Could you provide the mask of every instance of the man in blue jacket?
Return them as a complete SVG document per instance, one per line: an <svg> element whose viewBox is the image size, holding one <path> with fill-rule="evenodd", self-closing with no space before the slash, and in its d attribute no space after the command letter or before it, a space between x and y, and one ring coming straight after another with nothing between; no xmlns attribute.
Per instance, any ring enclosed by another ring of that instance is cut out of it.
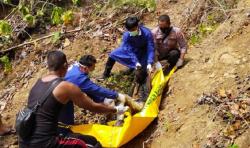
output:
<svg viewBox="0 0 250 148"><path fill-rule="evenodd" d="M98 85L91 81L88 74L95 69L96 60L94 56L90 55L85 55L80 58L79 62L74 63L68 70L65 77L65 80L74 84L77 86L93 100L94 102L99 103L108 103L112 100L116 99L123 103L124 105L125 101L125 95L112 90L107 89ZM67 125L73 125L74 123L74 107L72 102L69 102L63 109L59 117L59 122L60 122Z"/></svg>
<svg viewBox="0 0 250 148"><path fill-rule="evenodd" d="M127 30L123 35L122 44L116 49L111 52L107 61L106 65L105 70L102 77L104 79L110 76L110 75L112 68L116 61L130 68L131 69L143 69L143 71L147 73L152 71L152 66L154 59L154 41L151 32L148 28L139 25L139 21L137 17L128 17L125 22L125 26Z"/></svg>

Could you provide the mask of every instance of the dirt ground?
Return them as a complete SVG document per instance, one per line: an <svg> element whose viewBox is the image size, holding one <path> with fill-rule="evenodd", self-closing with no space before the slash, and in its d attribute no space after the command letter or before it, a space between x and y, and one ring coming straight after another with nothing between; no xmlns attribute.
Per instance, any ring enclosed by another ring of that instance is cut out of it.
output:
<svg viewBox="0 0 250 148"><path fill-rule="evenodd" d="M212 110L206 105L197 105L196 100L205 92L211 92L221 88L234 91L240 85L235 82L236 77L243 79L250 75L250 49L249 45L250 41L250 19L247 15L250 11L250 0L243 0L238 3L236 8L233 10L230 18L219 25L215 31L194 46L190 46L188 52L185 65L174 74L171 79L169 85L169 90L162 100L159 117L144 131L123 147L131 147L184 148L199 148L203 146L209 134L215 131L225 128L226 124L220 119L212 121L216 111ZM12 99L10 99L5 110L1 113L4 118L4 122L10 125L14 124L16 114L20 108L24 107L30 89L37 79L47 72L46 71L43 64L36 65L32 65L32 61L39 60L40 51L32 51L26 58L22 60L15 67L12 73L0 82L0 86L1 90L7 89L6 86L12 86L18 88ZM107 42L98 38L88 39L81 37L70 40L70 45L64 49L69 61L76 60L82 55L87 53L91 53L97 57L98 63L92 77L100 76L103 70L103 66L108 56L108 52L117 47L118 43ZM184 10L192 4L193 0L185 0L171 3L161 0L157 5L157 12L150 14L144 18L145 25L151 28L157 24L157 14L168 13L171 17L173 25L182 26L182 21L186 19L183 14ZM17 147L17 140L16 136L11 135L4 137L0 137L0 147ZM249 129L234 141L241 148L245 148L250 147L249 135L250 129ZM29 66L36 67L34 71L23 83L16 80L20 74L27 70ZM121 69L126 68L116 64L114 70L116 72ZM107 51L103 52L103 47L107 48ZM25 85L20 84L25 83Z"/></svg>

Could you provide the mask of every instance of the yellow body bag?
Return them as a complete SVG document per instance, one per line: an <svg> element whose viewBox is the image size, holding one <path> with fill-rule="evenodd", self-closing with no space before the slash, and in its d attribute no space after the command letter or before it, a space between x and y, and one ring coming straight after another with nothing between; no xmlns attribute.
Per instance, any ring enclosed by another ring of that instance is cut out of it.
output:
<svg viewBox="0 0 250 148"><path fill-rule="evenodd" d="M169 79L176 69L176 67L175 66L167 76L164 76L162 69L157 71L152 80L152 89L148 97L142 110L136 114L132 115L128 112L125 113L125 116L128 116L124 119L124 123L123 126L119 127L113 126L114 122L111 122L107 125L95 124L91 124L75 125L70 128L74 133L79 133L81 134L94 136L102 145L104 147L119 147L127 143L128 142L144 130L157 116L159 112L158 108L160 104L161 100L162 91Z"/></svg>

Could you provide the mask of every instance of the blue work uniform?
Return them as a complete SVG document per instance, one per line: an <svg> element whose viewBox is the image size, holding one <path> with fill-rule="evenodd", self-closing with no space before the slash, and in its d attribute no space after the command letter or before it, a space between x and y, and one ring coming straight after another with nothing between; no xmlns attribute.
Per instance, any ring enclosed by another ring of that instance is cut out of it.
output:
<svg viewBox="0 0 250 148"><path fill-rule="evenodd" d="M111 52L109 56L116 61L130 68L135 69L136 65L137 62L141 64L143 68L146 68L147 64L153 64L154 60L154 42L151 31L147 28L142 26L139 26L139 34L135 36L131 36L129 32L128 31L123 34L123 37L121 45L116 49Z"/></svg>
<svg viewBox="0 0 250 148"><path fill-rule="evenodd" d="M87 73L80 71L79 65L80 64L76 63L69 68L64 79L69 82L73 83L74 84L80 88L82 92L86 93L92 100L98 103L99 103L103 102L105 98L114 99L115 99L118 97L118 93L115 91L110 90L100 86L91 81ZM69 101L62 110L59 117L58 122L62 122L61 123L70 125L74 124L74 109L73 102L71 101Z"/></svg>

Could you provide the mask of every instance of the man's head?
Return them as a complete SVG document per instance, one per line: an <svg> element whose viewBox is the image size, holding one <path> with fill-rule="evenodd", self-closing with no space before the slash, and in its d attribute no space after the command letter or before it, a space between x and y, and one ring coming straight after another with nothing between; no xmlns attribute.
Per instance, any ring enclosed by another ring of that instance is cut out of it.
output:
<svg viewBox="0 0 250 148"><path fill-rule="evenodd" d="M158 20L159 26L159 27L163 33L168 33L171 31L171 27L170 24L171 26L170 17L167 15L161 15Z"/></svg>
<svg viewBox="0 0 250 148"><path fill-rule="evenodd" d="M129 17L126 19L125 26L128 31L129 31L131 36L135 36L138 35L138 29L139 19L136 17Z"/></svg>
<svg viewBox="0 0 250 148"><path fill-rule="evenodd" d="M87 73L88 73L94 70L95 68L95 66L96 62L97 62L95 57L91 55L85 55L81 57L79 61L80 67L81 70Z"/></svg>
<svg viewBox="0 0 250 148"><path fill-rule="evenodd" d="M54 51L50 51L47 56L47 62L49 71L53 71L57 73L62 77L64 77L67 71L68 65L67 61L66 56L63 52L56 50L52 50Z"/></svg>

